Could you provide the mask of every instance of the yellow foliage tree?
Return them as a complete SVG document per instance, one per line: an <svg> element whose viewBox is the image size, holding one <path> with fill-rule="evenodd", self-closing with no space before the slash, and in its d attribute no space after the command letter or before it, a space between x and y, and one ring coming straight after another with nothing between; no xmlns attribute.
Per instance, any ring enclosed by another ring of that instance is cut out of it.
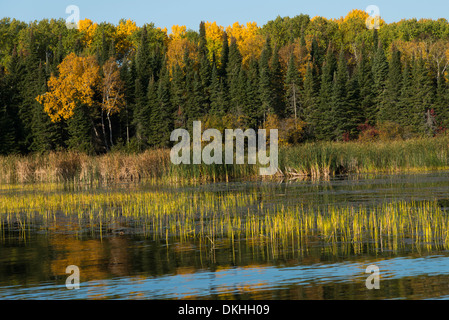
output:
<svg viewBox="0 0 449 320"><path fill-rule="evenodd" d="M134 21L129 19L125 21L122 20L117 27L116 30L115 40L117 53L121 54L125 54L132 49L136 48L137 44L137 38L132 36L139 30Z"/></svg>
<svg viewBox="0 0 449 320"><path fill-rule="evenodd" d="M89 19L83 19L85 20L80 20L78 23L78 29L83 35L83 40L86 46L90 47L93 41L93 38L98 25L96 24L98 23L94 23Z"/></svg>
<svg viewBox="0 0 449 320"><path fill-rule="evenodd" d="M214 54L218 63L220 61L222 45L223 42L224 28L223 26L219 26L216 22L210 23L212 22L205 22L206 37L207 45L209 56L209 60L210 58L211 62Z"/></svg>
<svg viewBox="0 0 449 320"><path fill-rule="evenodd" d="M186 26L173 25L171 29L170 39L173 40L179 40L184 38L186 34L187 30Z"/></svg>
<svg viewBox="0 0 449 320"><path fill-rule="evenodd" d="M239 49L242 55L242 64L246 66L252 56L258 59L262 51L265 41L264 36L260 34L260 29L255 22L249 22L245 25L240 25L237 21L231 26L229 26L225 29L228 35L228 39L235 38Z"/></svg>
<svg viewBox="0 0 449 320"><path fill-rule="evenodd" d="M183 26L174 25L172 28L172 33L170 34L167 49L167 53L166 55L168 68L171 74L172 68L178 64L182 69L184 66L184 55L187 50L189 57L192 61L196 62L198 54L197 51L197 46L186 38L185 38L187 27Z"/></svg>
<svg viewBox="0 0 449 320"><path fill-rule="evenodd" d="M94 98L95 90L99 83L99 67L97 61L94 56L84 57L79 57L72 53L66 57L58 67L59 77L52 75L48 82L48 92L35 98L38 102L44 105L44 109L54 123L63 119L67 120L73 116L76 105L85 104L89 106L94 105Z"/></svg>

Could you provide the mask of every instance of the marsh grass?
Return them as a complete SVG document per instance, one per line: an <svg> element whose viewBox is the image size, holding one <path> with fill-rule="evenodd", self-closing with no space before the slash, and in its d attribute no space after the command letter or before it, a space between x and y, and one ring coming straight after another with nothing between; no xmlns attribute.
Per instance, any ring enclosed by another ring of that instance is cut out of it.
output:
<svg viewBox="0 0 449 320"><path fill-rule="evenodd" d="M285 172L314 177L324 177L332 175L350 173L362 173L385 172L389 173L432 170L449 168L449 137L444 136L437 138L430 139L426 138L403 141L379 142L344 142L310 143L294 147L283 148L280 152L280 166Z"/></svg>
<svg viewBox="0 0 449 320"><path fill-rule="evenodd" d="M43 155L17 156L0 157L0 183L55 182L102 182L106 183L133 182L147 180L172 182L227 181L238 179L259 179L259 165L229 165L225 164L173 165L170 160L170 149L151 150L138 154L129 154L114 152L98 156L89 156L71 151L51 153ZM390 173L449 169L449 136L443 136L438 138L433 138L386 142L332 142L308 143L296 146L284 147L279 150L279 174L274 176L295 177L306 177L314 179L321 179L340 174L386 172Z"/></svg>
<svg viewBox="0 0 449 320"><path fill-rule="evenodd" d="M100 192L66 191L56 190L54 185L35 191L12 189L13 193L0 194L0 221L2 237L13 232L25 241L31 229L44 227L49 232L56 230L79 234L80 238L85 233L101 237L138 234L164 243L168 246L192 246L210 250L232 248L234 254L235 248L243 244L253 250L262 250L274 257L289 252L305 252L313 246L320 245L327 254L336 255L354 253L391 251L395 252L409 245L418 250L449 249L449 217L435 201L397 201L361 206L348 205L336 206L332 205L324 206L285 205L281 203L261 202L256 192L245 193L235 192L229 194L209 192L189 193L137 191L129 192L104 191Z"/></svg>

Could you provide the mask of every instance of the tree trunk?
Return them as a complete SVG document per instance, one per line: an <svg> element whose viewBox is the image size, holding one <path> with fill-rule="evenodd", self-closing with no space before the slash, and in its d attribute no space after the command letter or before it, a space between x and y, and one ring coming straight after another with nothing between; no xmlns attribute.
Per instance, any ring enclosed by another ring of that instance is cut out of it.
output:
<svg viewBox="0 0 449 320"><path fill-rule="evenodd" d="M109 147L107 141L105 129L104 118L104 113L103 108L101 112L102 129L103 133L104 141L106 148L107 151L109 151Z"/></svg>
<svg viewBox="0 0 449 320"><path fill-rule="evenodd" d="M110 114L108 111L107 116L109 124L110 136L110 143L111 147L113 146L113 142L112 127L110 116Z"/></svg>

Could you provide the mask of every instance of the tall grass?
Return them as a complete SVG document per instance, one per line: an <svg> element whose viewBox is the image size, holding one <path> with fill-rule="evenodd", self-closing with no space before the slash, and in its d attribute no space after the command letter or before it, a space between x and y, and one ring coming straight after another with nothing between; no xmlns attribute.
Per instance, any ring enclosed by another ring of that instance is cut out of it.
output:
<svg viewBox="0 0 449 320"><path fill-rule="evenodd" d="M87 230L100 237L123 232L142 234L156 241L164 241L167 245L188 244L211 248L230 247L243 243L250 247L264 247L274 256L286 251L305 251L314 243L326 244L330 254L340 255L342 251L360 253L365 250L380 251L386 250L397 251L407 245L412 245L417 249L424 248L449 250L449 216L436 201L395 201L361 206L357 205L321 206L295 204L287 206L283 203L261 202L257 191L224 193L208 192L135 191L129 192L106 191L72 192L55 192L54 186L44 184L34 192L18 192L19 190L4 194L0 193L0 237L4 237L6 232L18 232L20 237L26 237L40 222L50 232L55 228L71 233L77 232L81 234Z"/></svg>
<svg viewBox="0 0 449 320"><path fill-rule="evenodd" d="M379 142L340 142L308 143L300 146L283 148L280 152L280 166L286 175L302 175L314 177L324 177L338 174L357 173L387 172L391 173L409 171L420 171L442 169L449 169L449 136L444 136L437 138L426 138L403 141Z"/></svg>
<svg viewBox="0 0 449 320"><path fill-rule="evenodd" d="M115 152L98 156L89 156L71 151L51 153L44 155L14 156L0 157L0 183L53 182L71 181L78 182L113 182L151 180L166 181L224 181L234 179L246 179L258 177L259 165L217 165L173 165L170 160L170 151L167 149L151 150L138 154L128 154ZM323 178L338 174L355 173L418 171L441 169L449 169L449 136L436 138L426 138L403 141L363 143L359 142L330 142L310 143L289 147L284 147L279 150L279 163L280 175L289 176L304 176L314 178Z"/></svg>

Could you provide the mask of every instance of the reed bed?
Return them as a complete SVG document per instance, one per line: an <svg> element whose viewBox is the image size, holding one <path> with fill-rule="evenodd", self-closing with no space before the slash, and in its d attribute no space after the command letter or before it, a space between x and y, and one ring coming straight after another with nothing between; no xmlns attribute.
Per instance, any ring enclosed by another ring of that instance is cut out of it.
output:
<svg viewBox="0 0 449 320"><path fill-rule="evenodd" d="M344 142L310 143L294 147L283 148L280 152L280 166L287 174L298 175L304 175L318 178L347 173L364 173L385 172L389 173L449 169L449 136L442 136L437 138L426 138L385 142Z"/></svg>
<svg viewBox="0 0 449 320"><path fill-rule="evenodd" d="M128 154L116 152L98 156L89 156L71 151L51 153L43 155L15 156L0 157L0 183L59 182L70 181L80 183L97 181L106 183L138 181L147 180L177 182L206 181L227 181L235 179L251 179L259 177L259 165L204 165L173 165L170 160L170 149L159 149L137 154ZM364 143L360 142L332 142L308 143L296 146L284 147L279 150L279 174L275 176L300 177L307 177L318 179L326 178L334 175L351 173L402 172L434 170L449 170L449 135L436 138L418 139L402 141Z"/></svg>
<svg viewBox="0 0 449 320"><path fill-rule="evenodd" d="M381 252L385 250L396 251L410 244L417 250L426 249L449 249L449 217L435 201L399 201L362 206L345 205L341 206L307 206L300 204L286 206L280 203L261 202L257 192L240 192L226 193L204 192L195 193L185 192L155 192L145 191L123 192L110 191L104 192L62 192L51 189L51 191L19 192L0 194L0 234L4 237L12 232L25 239L35 229L42 230L86 234L103 237L130 234L139 234L157 241L165 242L168 246L188 244L205 249L233 248L242 243L251 248L262 248L274 256L286 251L306 252L313 244L322 246L324 252L337 255L350 252L358 254L368 251Z"/></svg>

